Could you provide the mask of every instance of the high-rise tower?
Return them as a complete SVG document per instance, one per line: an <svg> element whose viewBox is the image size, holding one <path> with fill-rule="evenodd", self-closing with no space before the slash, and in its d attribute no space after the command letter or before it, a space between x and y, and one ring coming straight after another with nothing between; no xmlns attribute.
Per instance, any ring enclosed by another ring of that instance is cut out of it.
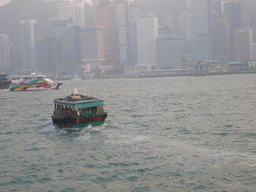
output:
<svg viewBox="0 0 256 192"><path fill-rule="evenodd" d="M9 44L9 36L2 34L0 34L0 71L3 72L7 72L10 68L10 61Z"/></svg>
<svg viewBox="0 0 256 192"><path fill-rule="evenodd" d="M144 65L155 66L156 64L156 39L158 35L158 18L152 14L143 14L137 17L137 37L138 57L138 64L140 65Z"/></svg>
<svg viewBox="0 0 256 192"><path fill-rule="evenodd" d="M36 27L37 21L32 19L28 20L22 20L20 21L21 27L21 44L22 62L22 68L24 71L29 70L27 71L32 70L32 71L37 69L36 60Z"/></svg>
<svg viewBox="0 0 256 192"><path fill-rule="evenodd" d="M236 60L239 61L247 62L248 61L251 59L251 50L253 42L253 31L252 29L244 28L240 28L242 29L237 29L235 35L235 40L236 56Z"/></svg>
<svg viewBox="0 0 256 192"><path fill-rule="evenodd" d="M229 26L225 17L221 15L220 15L218 19L219 20L216 20L214 25L213 26L213 37L212 35L213 43L213 59L215 60L226 61L230 61L231 56L230 51L230 37Z"/></svg>
<svg viewBox="0 0 256 192"><path fill-rule="evenodd" d="M230 2L225 4L224 5L224 15L227 20L228 26L229 24L230 39L230 43L231 61L235 61L236 60L235 45L235 33L236 29L242 28L241 11L241 7L239 3L234 2Z"/></svg>
<svg viewBox="0 0 256 192"><path fill-rule="evenodd" d="M105 62L106 65L110 65L114 66L114 69L118 69L120 68L120 64L118 56L118 31L116 27L116 15L115 8L114 4L110 3L109 0L101 0L101 2L99 6L97 6L97 16L98 26L102 26L104 31L104 39L105 57L106 61Z"/></svg>
<svg viewBox="0 0 256 192"><path fill-rule="evenodd" d="M210 4L211 6L211 1L205 0L191 0L190 3L191 25L191 38L192 48L193 52L192 53L193 61L202 60L208 60L212 58L212 51L211 26L212 10Z"/></svg>

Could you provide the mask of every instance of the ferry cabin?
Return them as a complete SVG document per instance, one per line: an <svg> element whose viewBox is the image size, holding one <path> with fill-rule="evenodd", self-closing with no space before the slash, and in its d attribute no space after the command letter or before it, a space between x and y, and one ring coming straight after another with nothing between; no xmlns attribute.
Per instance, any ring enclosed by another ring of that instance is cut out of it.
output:
<svg viewBox="0 0 256 192"><path fill-rule="evenodd" d="M54 99L54 106L53 122L55 124L60 128L65 127L70 127L74 128L78 127L82 127L86 126L90 124L95 125L99 125L103 124L107 116L107 114L105 111L104 107L103 100L83 100L72 102L74 101L69 101L60 99L56 99L55 101Z"/></svg>

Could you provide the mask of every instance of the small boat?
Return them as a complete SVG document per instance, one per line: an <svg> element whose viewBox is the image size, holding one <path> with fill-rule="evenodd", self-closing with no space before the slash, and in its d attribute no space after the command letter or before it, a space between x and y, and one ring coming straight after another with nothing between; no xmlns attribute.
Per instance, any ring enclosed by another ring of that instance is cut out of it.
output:
<svg viewBox="0 0 256 192"><path fill-rule="evenodd" d="M32 75L22 76L14 76L12 79L12 83L10 87L10 91L17 91L36 90L48 90L52 89L54 90L59 89L59 86L63 84L61 83L56 83L50 79L46 78L46 76L44 75L33 73L30 74Z"/></svg>
<svg viewBox="0 0 256 192"><path fill-rule="evenodd" d="M60 128L81 128L90 125L100 125L104 124L105 120L106 119L108 114L105 111L104 107L103 100L100 100L93 97L86 96L79 94L71 94L71 95L64 98L55 99L54 102L54 106L55 106L52 118L53 124Z"/></svg>
<svg viewBox="0 0 256 192"><path fill-rule="evenodd" d="M3 73L4 74L0 74L0 89L9 89L10 85L12 82L13 81L11 81L7 78L7 74Z"/></svg>
<svg viewBox="0 0 256 192"><path fill-rule="evenodd" d="M70 80L77 80L75 81L79 80L83 80L82 79L80 76L76 75L76 77L75 75L73 79Z"/></svg>

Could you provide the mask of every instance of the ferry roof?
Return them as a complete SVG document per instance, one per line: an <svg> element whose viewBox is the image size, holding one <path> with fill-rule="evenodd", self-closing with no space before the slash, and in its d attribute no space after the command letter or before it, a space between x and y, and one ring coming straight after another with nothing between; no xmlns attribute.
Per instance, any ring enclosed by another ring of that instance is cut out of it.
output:
<svg viewBox="0 0 256 192"><path fill-rule="evenodd" d="M70 100L66 100L65 98L59 98L61 99L56 99L55 98L54 103L62 104L60 105L65 105L74 106L76 109L87 108L95 107L104 105L103 100L94 99L88 100L78 100L74 101Z"/></svg>

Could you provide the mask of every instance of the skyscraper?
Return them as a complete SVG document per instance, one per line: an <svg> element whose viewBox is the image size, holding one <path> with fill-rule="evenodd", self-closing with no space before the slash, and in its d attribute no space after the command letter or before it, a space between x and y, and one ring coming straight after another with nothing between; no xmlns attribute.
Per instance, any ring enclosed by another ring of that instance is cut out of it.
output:
<svg viewBox="0 0 256 192"><path fill-rule="evenodd" d="M191 0L190 3L191 25L191 37L193 61L202 60L208 60L212 58L212 51L211 26L211 20L212 16L211 12L212 10L210 5L211 1L205 0Z"/></svg>
<svg viewBox="0 0 256 192"><path fill-rule="evenodd" d="M230 40L230 45L231 57L231 61L235 61L236 60L235 45L235 33L236 29L242 28L241 12L241 8L239 3L231 2L224 4L224 15L227 20L228 26L229 24Z"/></svg>
<svg viewBox="0 0 256 192"><path fill-rule="evenodd" d="M158 18L152 14L143 14L137 17L137 37L138 57L138 64L140 65L144 65L155 66L156 64L156 39L158 35Z"/></svg>
<svg viewBox="0 0 256 192"><path fill-rule="evenodd" d="M187 37L187 41L190 42L191 38L191 17L190 13L185 11L184 13L180 14L180 31L181 35L185 36Z"/></svg>
<svg viewBox="0 0 256 192"><path fill-rule="evenodd" d="M248 26L252 27L251 25L251 21L255 19L255 14L254 14L256 11L256 1L254 0L240 0L241 10L243 26Z"/></svg>
<svg viewBox="0 0 256 192"><path fill-rule="evenodd" d="M132 4L132 5L129 6L128 17L128 55L128 64L129 66L133 66L138 64L138 60L137 43L137 30L136 21L138 16L142 14L142 10L141 6Z"/></svg>
<svg viewBox="0 0 256 192"><path fill-rule="evenodd" d="M84 27L80 28L80 32L81 52L81 61L85 63L96 64L94 65L99 65L104 61L105 61L104 39L104 32L103 27L95 26L88 27L90 26L86 27Z"/></svg>
<svg viewBox="0 0 256 192"><path fill-rule="evenodd" d="M174 35L168 35L156 38L156 60L157 62L156 67L160 69L180 69L182 68L183 54L183 37L181 36L176 35L172 34Z"/></svg>
<svg viewBox="0 0 256 192"><path fill-rule="evenodd" d="M107 65L111 65L114 66L114 69L120 69L120 64L118 56L119 56L118 45L118 31L116 27L116 15L115 8L114 4L110 3L109 0L101 0L100 4L97 8L97 16L98 26L102 26L104 31L104 41L105 55L105 59L106 59L104 63Z"/></svg>
<svg viewBox="0 0 256 192"><path fill-rule="evenodd" d="M220 15L218 19L216 20L212 30L213 32L213 44L212 42L213 48L213 59L215 60L226 61L230 61L231 56L230 51L230 37L229 26L225 17L221 15Z"/></svg>
<svg viewBox="0 0 256 192"><path fill-rule="evenodd" d="M62 2L58 2L57 6L58 10L58 18L61 20L68 20L71 18L74 26L84 26L85 22L84 13L84 5L83 1L75 1L72 3L71 3L68 1L60 1Z"/></svg>
<svg viewBox="0 0 256 192"><path fill-rule="evenodd" d="M36 30L35 30L37 22L36 20L31 19L29 20L20 20L21 28L21 44L22 62L22 70L24 71L29 70L27 71L32 71L36 70L38 66L36 64Z"/></svg>
<svg viewBox="0 0 256 192"><path fill-rule="evenodd" d="M0 71L3 72L7 72L10 68L10 61L9 44L9 36L8 36L4 34L0 34Z"/></svg>
<svg viewBox="0 0 256 192"><path fill-rule="evenodd" d="M61 53L62 57L61 61L62 61L60 66L58 66L58 68L59 72L63 72L69 74L74 74L72 73L76 72L76 64L75 49L76 51L75 42L75 28L70 26L71 27L62 27L60 30L60 34L59 38L61 39ZM77 46L79 46L78 44Z"/></svg>
<svg viewBox="0 0 256 192"><path fill-rule="evenodd" d="M53 76L53 78L56 74L57 65L58 67L61 63L61 40L54 37L50 37L44 38L46 37L42 38L39 38L38 41L38 68L40 72L42 72L48 76Z"/></svg>
<svg viewBox="0 0 256 192"><path fill-rule="evenodd" d="M169 29L171 29L171 33L174 33L174 21L172 20L174 20L172 15L165 15L165 25L168 26Z"/></svg>
<svg viewBox="0 0 256 192"><path fill-rule="evenodd" d="M237 29L235 35L235 40L236 56L236 60L239 61L247 62L248 61L251 59L251 55L252 51L251 50L253 42L253 31L252 29L244 28L240 28L242 29Z"/></svg>
<svg viewBox="0 0 256 192"><path fill-rule="evenodd" d="M121 64L126 65L127 65L127 61L128 39L128 14L129 0L117 0L119 1L115 1L114 6L115 4L116 20L116 27L118 31L118 38L119 56L119 60Z"/></svg>

